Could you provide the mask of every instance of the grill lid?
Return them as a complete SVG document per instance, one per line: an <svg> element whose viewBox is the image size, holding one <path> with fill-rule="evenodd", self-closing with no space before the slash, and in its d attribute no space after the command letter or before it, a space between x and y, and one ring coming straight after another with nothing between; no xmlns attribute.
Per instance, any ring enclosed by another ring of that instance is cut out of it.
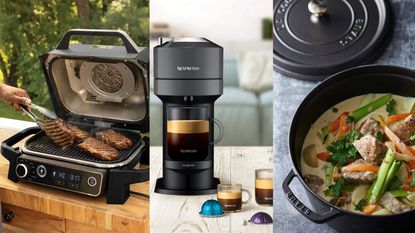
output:
<svg viewBox="0 0 415 233"><path fill-rule="evenodd" d="M296 78L312 80L322 80L330 75L351 67L368 63L380 56L388 37L390 15L387 0L337 0L333 1L323 0L274 0L274 67L277 71Z"/></svg>
<svg viewBox="0 0 415 233"><path fill-rule="evenodd" d="M148 132L148 48L138 47L125 32L116 30L92 30L74 29L65 33L61 40L55 49L40 57L54 109L59 118L72 122L94 124L104 127L117 127L135 129L144 132ZM75 36L85 36L118 37L123 41L124 46L106 46L86 44L70 44L70 37Z"/></svg>

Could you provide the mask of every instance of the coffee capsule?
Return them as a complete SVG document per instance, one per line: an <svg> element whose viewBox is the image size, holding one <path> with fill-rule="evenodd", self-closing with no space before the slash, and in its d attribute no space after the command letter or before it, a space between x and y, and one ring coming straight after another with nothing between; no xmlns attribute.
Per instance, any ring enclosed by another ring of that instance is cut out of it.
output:
<svg viewBox="0 0 415 233"><path fill-rule="evenodd" d="M212 199L204 202L199 213L202 217L219 217L224 215L223 207L222 206L218 201Z"/></svg>
<svg viewBox="0 0 415 233"><path fill-rule="evenodd" d="M268 214L264 212L258 212L253 215L249 221L250 223L257 224L272 224L273 222L273 221L272 217Z"/></svg>

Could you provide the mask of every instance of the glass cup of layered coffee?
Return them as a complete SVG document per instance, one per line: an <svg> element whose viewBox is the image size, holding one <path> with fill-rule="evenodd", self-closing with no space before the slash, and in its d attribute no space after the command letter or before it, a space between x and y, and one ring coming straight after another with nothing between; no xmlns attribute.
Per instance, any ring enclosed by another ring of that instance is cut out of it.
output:
<svg viewBox="0 0 415 233"><path fill-rule="evenodd" d="M231 183L227 184L218 184L217 191L217 199L221 204L222 205L225 212L237 212L241 210L243 204L248 204L251 199L251 194L248 190L244 189L243 189L241 184ZM246 201L242 199L242 193L246 193L248 197Z"/></svg>
<svg viewBox="0 0 415 233"><path fill-rule="evenodd" d="M272 206L273 204L273 174L272 169L257 169L259 170L255 170L255 199L257 204L261 205Z"/></svg>

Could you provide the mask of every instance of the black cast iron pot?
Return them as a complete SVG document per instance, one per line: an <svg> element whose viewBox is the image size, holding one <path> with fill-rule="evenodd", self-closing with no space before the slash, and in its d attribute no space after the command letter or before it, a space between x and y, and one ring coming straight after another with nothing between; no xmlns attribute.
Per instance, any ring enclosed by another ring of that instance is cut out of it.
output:
<svg viewBox="0 0 415 233"><path fill-rule="evenodd" d="M415 96L415 71L395 66L373 65L353 68L334 75L320 84L309 93L298 108L292 121L289 136L289 147L293 168L289 173L285 179L282 186L286 197L293 206L303 215L310 220L316 223L326 223L331 227L340 232L364 233L375 232L412 232L415 227L415 210L399 214L383 216L368 216L348 211L337 207L331 204L322 198L309 187L301 176L301 153L304 140L312 124L327 110L336 104L342 101L355 96L371 93L390 93L405 96ZM294 195L288 186L294 178L298 178L305 188L308 197L313 208L312 210L306 206Z"/></svg>

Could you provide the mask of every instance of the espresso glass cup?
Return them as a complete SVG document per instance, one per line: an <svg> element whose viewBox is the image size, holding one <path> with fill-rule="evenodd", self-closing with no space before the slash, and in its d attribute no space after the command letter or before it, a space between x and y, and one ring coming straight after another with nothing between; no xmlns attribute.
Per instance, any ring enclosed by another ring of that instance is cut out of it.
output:
<svg viewBox="0 0 415 233"><path fill-rule="evenodd" d="M225 212L237 212L241 210L243 204L247 204L250 202L251 198L251 194L248 190L244 189L243 189L241 184L229 183L231 184L218 184L217 191L217 199L221 204L222 205ZM242 194L243 192L247 193L248 197L248 199L244 201L242 199Z"/></svg>
<svg viewBox="0 0 415 233"><path fill-rule="evenodd" d="M273 204L273 173L272 169L257 169L259 170L255 170L255 199L257 203L257 204L261 205L272 206Z"/></svg>

